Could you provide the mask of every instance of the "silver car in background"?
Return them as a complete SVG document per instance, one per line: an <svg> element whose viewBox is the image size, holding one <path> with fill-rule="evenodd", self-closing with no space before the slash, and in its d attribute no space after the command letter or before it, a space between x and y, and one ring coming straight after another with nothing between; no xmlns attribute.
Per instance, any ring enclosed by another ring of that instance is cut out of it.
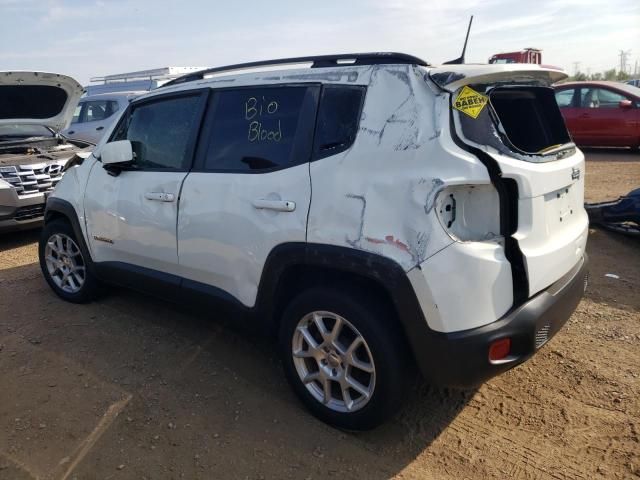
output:
<svg viewBox="0 0 640 480"><path fill-rule="evenodd" d="M132 99L141 94L147 92L119 92L113 93L98 94L82 98L75 109L71 124L68 129L62 131L61 133L69 138L81 140L97 144L111 123L117 117L116 113L124 110Z"/></svg>
<svg viewBox="0 0 640 480"><path fill-rule="evenodd" d="M92 143L78 140L70 140L58 133L67 127L84 89L75 79L55 73L13 71L0 73L0 232L11 230L38 227L42 222L46 199L61 178L64 170L70 163L82 161L93 149Z"/></svg>

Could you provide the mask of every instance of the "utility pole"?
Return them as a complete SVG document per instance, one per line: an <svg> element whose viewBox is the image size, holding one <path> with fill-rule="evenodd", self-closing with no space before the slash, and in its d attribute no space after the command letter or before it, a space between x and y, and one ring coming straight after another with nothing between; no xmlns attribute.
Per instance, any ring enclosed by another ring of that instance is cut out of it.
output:
<svg viewBox="0 0 640 480"><path fill-rule="evenodd" d="M575 62L573 62L574 70L574 77L579 72L580 64L582 62L577 61Z"/></svg>
<svg viewBox="0 0 640 480"><path fill-rule="evenodd" d="M621 50L619 51L620 63L620 72L622 72L626 73L627 63L627 58L630 56L631 50L623 51L625 50Z"/></svg>

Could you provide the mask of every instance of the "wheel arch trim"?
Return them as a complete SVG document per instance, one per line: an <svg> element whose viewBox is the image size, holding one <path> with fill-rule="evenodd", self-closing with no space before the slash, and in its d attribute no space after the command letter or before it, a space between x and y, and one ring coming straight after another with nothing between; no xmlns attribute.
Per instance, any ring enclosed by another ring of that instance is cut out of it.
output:
<svg viewBox="0 0 640 480"><path fill-rule="evenodd" d="M373 282L387 293L397 316L401 330L407 341L416 361L424 347L424 337L431 332L409 278L403 268L392 259L373 253L340 246L299 242L278 245L270 253L265 263L259 286L255 309L257 314L264 318L268 329L277 327L278 306L277 301L283 278L291 268L321 268L339 274L353 275Z"/></svg>
<svg viewBox="0 0 640 480"><path fill-rule="evenodd" d="M49 197L46 203L44 215L44 221L45 225L57 217L63 217L70 223L77 241L82 251L83 256L90 260L92 258L76 211L72 204L66 200L55 197Z"/></svg>

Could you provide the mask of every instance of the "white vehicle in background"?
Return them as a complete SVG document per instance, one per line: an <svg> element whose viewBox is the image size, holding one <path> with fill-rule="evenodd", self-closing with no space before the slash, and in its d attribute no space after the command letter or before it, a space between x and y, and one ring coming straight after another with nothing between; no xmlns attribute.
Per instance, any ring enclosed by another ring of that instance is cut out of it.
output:
<svg viewBox="0 0 640 480"><path fill-rule="evenodd" d="M584 208L584 157L568 135L550 84L567 77L562 71L529 64L432 66L416 57L391 52L287 59L221 67L187 75L132 101L87 160L69 170L49 200L39 250L42 273L57 296L76 303L94 300L100 282L114 283L190 304L207 300L211 317L237 311L236 319L251 318L279 340L284 370L293 388L312 413L328 423L347 429L368 429L387 419L405 399L415 365L432 384L465 387L476 385L527 360L560 330L580 301L586 286L588 218ZM304 64L312 68L273 69L288 64Z"/></svg>
<svg viewBox="0 0 640 480"><path fill-rule="evenodd" d="M88 156L93 145L87 142L67 139L58 133L69 124L78 101L84 90L80 84L68 76L53 73L12 71L0 73L0 232L36 227L42 223L46 199L63 175L63 171L68 162L78 156Z"/></svg>
<svg viewBox="0 0 640 480"><path fill-rule="evenodd" d="M60 133L70 138L81 140L97 144L113 121L117 118L119 113L126 109L130 101L141 94L147 92L120 92L116 93L100 94L81 98L76 108L70 126Z"/></svg>
<svg viewBox="0 0 640 480"><path fill-rule="evenodd" d="M146 70L106 75L102 76L94 77L90 79L91 84L84 86L88 96L106 93L111 93L133 91L149 91L159 87L179 77L205 69L207 67L189 67L171 66Z"/></svg>

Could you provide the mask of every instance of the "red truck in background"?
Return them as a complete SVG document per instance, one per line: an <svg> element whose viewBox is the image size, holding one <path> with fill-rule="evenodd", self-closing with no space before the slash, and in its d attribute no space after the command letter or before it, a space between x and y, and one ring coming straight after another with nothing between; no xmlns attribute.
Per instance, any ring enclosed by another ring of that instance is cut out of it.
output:
<svg viewBox="0 0 640 480"><path fill-rule="evenodd" d="M500 53L494 55L490 57L488 62L489 64L512 63L518 63L541 64L541 54L542 50L534 48L526 48L523 50L514 52Z"/></svg>

